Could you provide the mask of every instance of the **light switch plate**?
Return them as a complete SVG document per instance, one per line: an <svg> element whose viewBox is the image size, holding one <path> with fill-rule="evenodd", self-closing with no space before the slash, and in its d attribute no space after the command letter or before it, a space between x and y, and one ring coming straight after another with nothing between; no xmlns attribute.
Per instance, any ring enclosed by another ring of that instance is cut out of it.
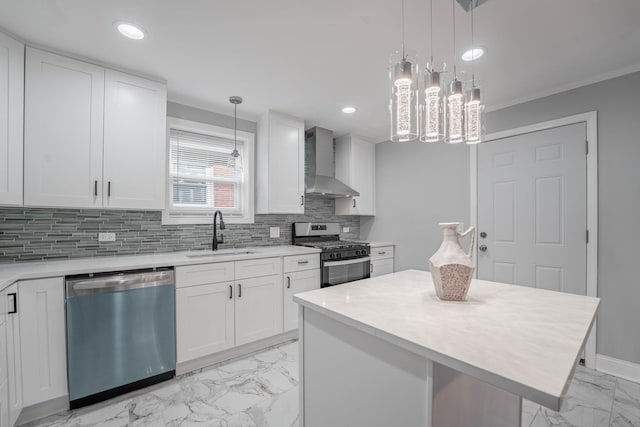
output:
<svg viewBox="0 0 640 427"><path fill-rule="evenodd" d="M98 237L99 242L114 242L116 239L116 233L100 233L99 232Z"/></svg>
<svg viewBox="0 0 640 427"><path fill-rule="evenodd" d="M343 227L342 230L343 233L348 233L350 230L350 228L348 227Z"/></svg>
<svg viewBox="0 0 640 427"><path fill-rule="evenodd" d="M279 238L280 236L280 227L270 227L270 237L273 238Z"/></svg>

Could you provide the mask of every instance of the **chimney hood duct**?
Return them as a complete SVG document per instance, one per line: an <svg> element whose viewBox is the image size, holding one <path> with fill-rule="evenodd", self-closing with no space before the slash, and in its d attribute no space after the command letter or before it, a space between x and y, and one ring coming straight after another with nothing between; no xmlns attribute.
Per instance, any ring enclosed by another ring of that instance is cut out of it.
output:
<svg viewBox="0 0 640 427"><path fill-rule="evenodd" d="M305 193L319 195L329 198L343 198L359 196L361 194L335 178L334 173L334 144L332 131L318 127L314 127L306 131L305 136Z"/></svg>

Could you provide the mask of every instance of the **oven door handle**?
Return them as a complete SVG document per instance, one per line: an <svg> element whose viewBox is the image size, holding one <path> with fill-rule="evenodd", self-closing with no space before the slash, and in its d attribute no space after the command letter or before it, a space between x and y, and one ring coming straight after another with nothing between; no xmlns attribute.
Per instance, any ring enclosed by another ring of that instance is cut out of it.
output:
<svg viewBox="0 0 640 427"><path fill-rule="evenodd" d="M362 257L358 258L341 261L328 261L323 262L323 267L330 267L346 265L353 264L368 262L370 261L370 257Z"/></svg>

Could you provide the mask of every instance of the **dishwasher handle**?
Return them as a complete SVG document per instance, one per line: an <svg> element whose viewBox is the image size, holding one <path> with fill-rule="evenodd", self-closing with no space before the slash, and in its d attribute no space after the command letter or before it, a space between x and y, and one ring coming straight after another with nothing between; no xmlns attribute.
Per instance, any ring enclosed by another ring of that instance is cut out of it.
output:
<svg viewBox="0 0 640 427"><path fill-rule="evenodd" d="M101 275L94 277L90 275L71 278L67 278L66 283L66 297L69 298L104 293L111 293L158 286L162 286L175 285L174 270L162 270L160 271L138 271L126 272L110 275Z"/></svg>

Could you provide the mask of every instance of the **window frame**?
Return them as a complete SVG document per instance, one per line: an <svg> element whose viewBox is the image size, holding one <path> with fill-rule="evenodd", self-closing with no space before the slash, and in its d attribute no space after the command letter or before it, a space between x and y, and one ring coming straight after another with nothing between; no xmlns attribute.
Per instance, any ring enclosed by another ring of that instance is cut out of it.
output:
<svg viewBox="0 0 640 427"><path fill-rule="evenodd" d="M161 224L165 225L184 224L212 224L214 210L210 208L197 207L193 208L177 208L172 205L171 190L173 183L171 172L171 160L170 149L171 129L234 140L233 128L229 128L172 117L167 117L166 147L167 151L167 161L165 167L166 184L165 189L165 208L162 212ZM255 133L237 130L237 140L243 142L245 154L243 161L243 183L241 193L242 214L233 213L228 209L220 208L224 215L225 223L232 224L251 224L255 222L254 181L254 173Z"/></svg>

